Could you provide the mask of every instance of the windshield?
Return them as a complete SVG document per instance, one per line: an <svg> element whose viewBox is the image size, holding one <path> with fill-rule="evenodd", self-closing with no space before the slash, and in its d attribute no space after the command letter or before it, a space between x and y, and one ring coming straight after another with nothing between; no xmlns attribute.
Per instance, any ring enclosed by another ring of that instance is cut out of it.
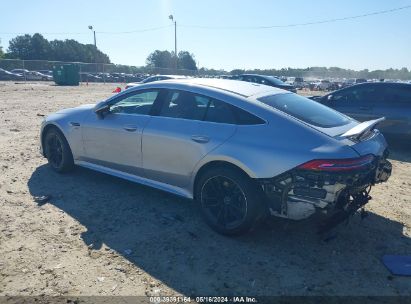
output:
<svg viewBox="0 0 411 304"><path fill-rule="evenodd" d="M259 101L305 122L318 127L328 128L341 126L349 123L350 121L346 116L332 109L317 102L296 94L287 93L285 94L280 94L265 96L258 99Z"/></svg>

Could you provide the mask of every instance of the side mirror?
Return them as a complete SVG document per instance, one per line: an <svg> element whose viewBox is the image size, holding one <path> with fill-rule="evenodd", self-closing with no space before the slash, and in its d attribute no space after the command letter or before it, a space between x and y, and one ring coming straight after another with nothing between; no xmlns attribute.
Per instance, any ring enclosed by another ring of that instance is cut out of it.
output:
<svg viewBox="0 0 411 304"><path fill-rule="evenodd" d="M94 111L96 114L102 117L104 117L104 114L108 112L109 112L110 108L110 105L109 105L104 102L100 102L95 106Z"/></svg>

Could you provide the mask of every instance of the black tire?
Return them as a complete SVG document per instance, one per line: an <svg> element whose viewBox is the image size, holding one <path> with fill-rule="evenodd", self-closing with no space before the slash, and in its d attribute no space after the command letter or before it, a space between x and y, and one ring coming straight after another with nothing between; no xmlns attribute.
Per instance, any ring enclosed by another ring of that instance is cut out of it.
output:
<svg viewBox="0 0 411 304"><path fill-rule="evenodd" d="M67 141L63 134L56 128L53 128L48 130L45 136L44 141L45 154L47 158L49 164L55 171L60 173L67 172L73 169L74 165L73 156L71 150Z"/></svg>
<svg viewBox="0 0 411 304"><path fill-rule="evenodd" d="M209 226L219 233L225 235L240 235L246 233L257 224L259 219L263 217L264 213L262 194L257 184L243 172L229 167L222 167L220 168L212 168L208 170L201 176L196 184L195 196L200 205L203 217Z"/></svg>

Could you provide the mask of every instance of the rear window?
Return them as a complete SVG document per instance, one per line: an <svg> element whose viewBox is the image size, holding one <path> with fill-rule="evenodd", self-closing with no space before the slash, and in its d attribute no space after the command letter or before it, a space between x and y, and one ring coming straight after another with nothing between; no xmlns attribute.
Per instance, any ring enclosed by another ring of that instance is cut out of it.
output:
<svg viewBox="0 0 411 304"><path fill-rule="evenodd" d="M318 127L328 128L341 126L349 123L350 121L346 116L332 109L317 102L296 94L288 93L290 94L280 94L265 96L258 99L259 101L305 122Z"/></svg>

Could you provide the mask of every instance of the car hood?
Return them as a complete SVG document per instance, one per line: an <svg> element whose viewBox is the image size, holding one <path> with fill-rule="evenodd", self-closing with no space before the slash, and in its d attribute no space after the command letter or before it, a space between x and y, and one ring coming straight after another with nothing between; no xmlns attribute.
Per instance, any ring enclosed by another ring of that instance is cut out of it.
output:
<svg viewBox="0 0 411 304"><path fill-rule="evenodd" d="M69 108L63 109L56 112L53 114L59 114L59 115L63 114L67 115L69 114L73 114L86 111L94 108L95 106L95 104L84 104L86 105L77 106L79 107Z"/></svg>

